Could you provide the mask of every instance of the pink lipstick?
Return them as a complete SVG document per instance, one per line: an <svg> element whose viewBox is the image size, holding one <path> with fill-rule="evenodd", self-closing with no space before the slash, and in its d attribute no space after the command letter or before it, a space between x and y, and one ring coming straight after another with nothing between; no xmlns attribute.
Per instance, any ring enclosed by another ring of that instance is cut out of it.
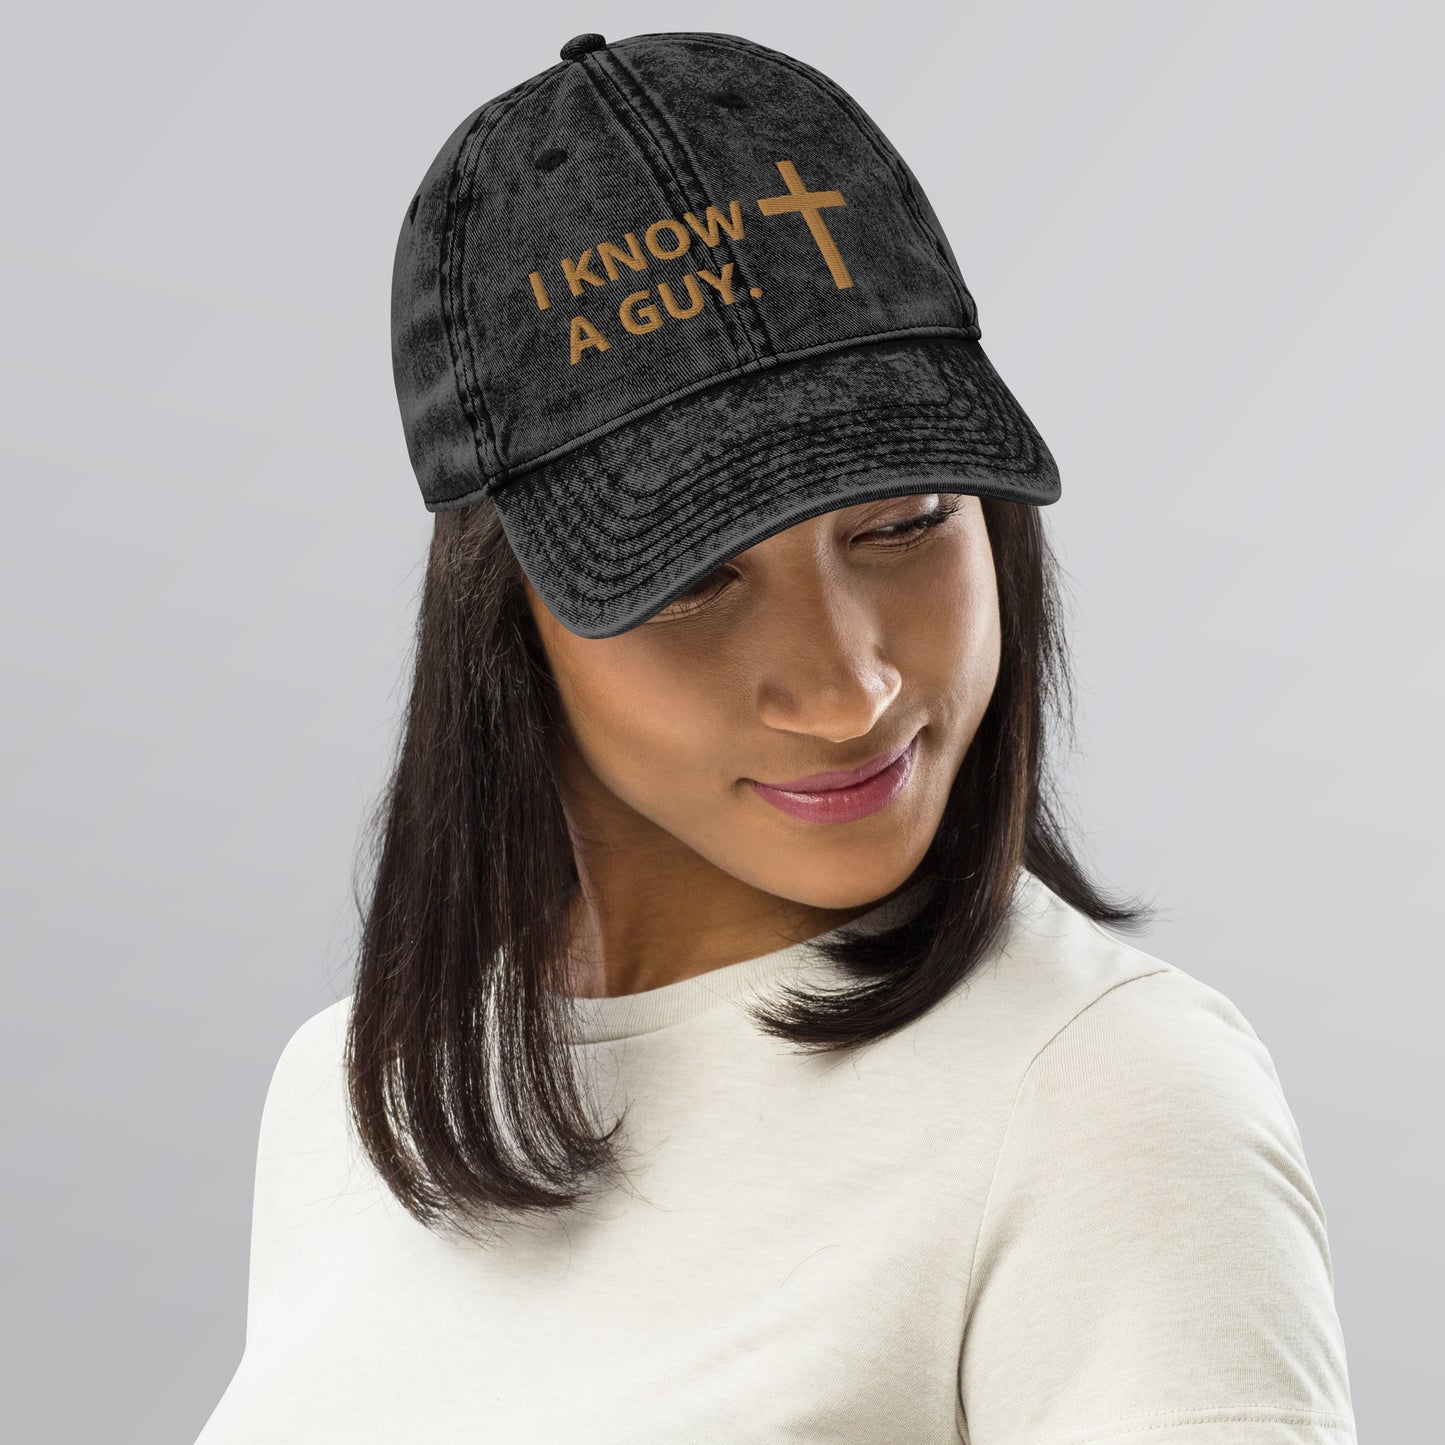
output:
<svg viewBox="0 0 1445 1445"><path fill-rule="evenodd" d="M768 785L749 779L750 786L769 803L793 817L812 822L841 823L866 817L883 809L900 794L912 775L919 733L915 733L905 746L850 772L814 774L791 782L785 786Z"/></svg>

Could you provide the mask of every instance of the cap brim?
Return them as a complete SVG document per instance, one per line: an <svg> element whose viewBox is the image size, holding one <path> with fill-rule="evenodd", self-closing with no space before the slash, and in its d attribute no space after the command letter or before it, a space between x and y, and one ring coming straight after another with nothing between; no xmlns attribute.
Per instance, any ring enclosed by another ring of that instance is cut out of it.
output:
<svg viewBox="0 0 1445 1445"><path fill-rule="evenodd" d="M562 625L583 638L618 636L648 620L734 555L793 525L837 508L913 492L958 492L1046 506L1060 497L1059 471L1046 445L975 339L915 337L853 346L788 362L720 383L617 427L581 447L507 480L493 495L504 529L531 584Z"/></svg>

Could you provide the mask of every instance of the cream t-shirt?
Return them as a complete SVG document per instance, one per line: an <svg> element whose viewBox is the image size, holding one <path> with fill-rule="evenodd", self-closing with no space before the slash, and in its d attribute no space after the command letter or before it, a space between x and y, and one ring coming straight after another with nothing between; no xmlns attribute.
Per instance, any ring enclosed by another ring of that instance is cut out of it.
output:
<svg viewBox="0 0 1445 1445"><path fill-rule="evenodd" d="M261 1114L244 1356L196 1445L739 1445L745 1442L881 1442L904 1445L1350 1445L1355 1432L1323 1210L1268 1050L1238 1009L1214 988L1104 931L1024 872L1007 934L974 974L913 1026L853 1054L806 1059L755 1028L743 1009L777 984L837 981L808 942L633 996L574 1000L582 1059L607 1124L627 1105L631 1189L512 1231L492 1248L440 1240L406 1215L355 1148L345 1123L341 1051L350 996L306 1020L283 1049ZM921 901L923 883L851 923L881 928Z"/></svg>

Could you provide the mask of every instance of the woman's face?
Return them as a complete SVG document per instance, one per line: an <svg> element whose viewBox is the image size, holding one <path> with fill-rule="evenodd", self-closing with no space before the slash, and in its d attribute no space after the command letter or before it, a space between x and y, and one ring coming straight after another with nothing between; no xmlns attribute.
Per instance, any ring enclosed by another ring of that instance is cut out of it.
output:
<svg viewBox="0 0 1445 1445"><path fill-rule="evenodd" d="M907 882L933 839L956 775L992 694L999 668L999 613L992 554L981 503L972 495L925 493L851 506L802 522L729 559L685 597L622 636L587 640L563 628L530 585L526 593L564 705L571 736L559 740L559 783L587 884L616 918L637 907L671 915L670 927L731 917L767 898L855 914ZM917 733L916 754L907 786L882 810L844 822L809 822L780 811L750 787L859 766L908 742ZM608 931L639 942L648 930L635 918ZM923 531L900 527L925 515L947 518Z"/></svg>

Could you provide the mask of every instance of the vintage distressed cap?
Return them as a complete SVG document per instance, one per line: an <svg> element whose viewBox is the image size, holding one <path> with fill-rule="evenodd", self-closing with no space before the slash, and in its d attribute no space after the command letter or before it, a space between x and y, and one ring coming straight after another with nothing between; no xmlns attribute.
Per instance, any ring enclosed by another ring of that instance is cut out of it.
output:
<svg viewBox="0 0 1445 1445"><path fill-rule="evenodd" d="M585 33L561 46L561 61L482 105L459 125L434 159L404 216L391 288L393 368L409 456L430 512L492 500L524 572L560 623L583 638L613 637L644 622L742 550L823 512L891 496L951 491L1045 506L1061 495L1052 454L982 350L976 306L933 209L906 163L859 105L832 80L796 59L733 34L644 33L613 42Z"/></svg>

